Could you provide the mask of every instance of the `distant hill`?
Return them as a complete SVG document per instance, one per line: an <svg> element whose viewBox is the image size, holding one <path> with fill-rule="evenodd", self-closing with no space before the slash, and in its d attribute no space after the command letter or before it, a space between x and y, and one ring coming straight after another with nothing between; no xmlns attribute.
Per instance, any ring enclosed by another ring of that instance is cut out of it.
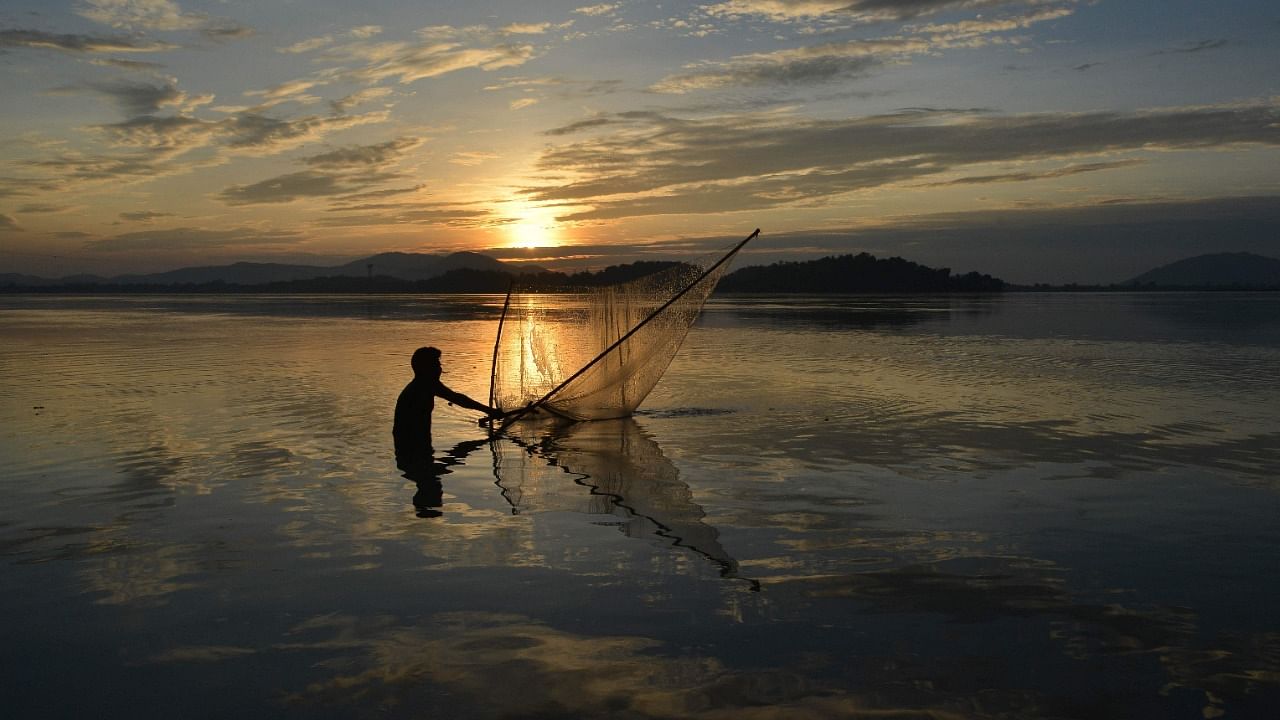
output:
<svg viewBox="0 0 1280 720"><path fill-rule="evenodd" d="M334 292L505 293L513 275L523 276L522 284L553 291L624 282L675 266L677 262L640 261L570 274L527 265L509 265L483 254L463 252L446 255L385 253L335 267L240 262L225 266L195 267L148 275L131 275L109 278L81 275L54 280L14 274L0 275L0 291L160 293L164 292L232 293L241 292ZM896 257L882 260L866 253L799 262L786 262L743 268L721 279L717 292L810 294L880 292L987 292L1003 290L1005 282L976 272L953 276L948 268L934 269Z"/></svg>
<svg viewBox="0 0 1280 720"><path fill-rule="evenodd" d="M1221 287L1260 288L1280 288L1280 260L1250 253L1249 252L1207 254L1181 260L1155 269L1127 281L1124 285L1166 287Z"/></svg>
<svg viewBox="0 0 1280 720"><path fill-rule="evenodd" d="M238 262L230 265L191 267L158 273L114 276L109 278L90 275L80 275L51 279L19 274L0 274L0 287L35 288L70 286L127 286L206 285L214 283L249 286L296 282L338 277L363 278L373 275L408 281L428 280L456 270L469 270L518 274L543 271L542 267L525 265L509 265L489 256L471 251L448 254L384 253L338 266L320 266L268 263Z"/></svg>
<svg viewBox="0 0 1280 720"><path fill-rule="evenodd" d="M836 256L801 262L781 262L766 266L745 267L732 273L721 280L717 291L731 293L801 293L806 294L888 292L990 292L1003 290L1005 283L1000 279L974 272L953 276L949 268L934 269L896 257L881 260L867 253L855 255Z"/></svg>

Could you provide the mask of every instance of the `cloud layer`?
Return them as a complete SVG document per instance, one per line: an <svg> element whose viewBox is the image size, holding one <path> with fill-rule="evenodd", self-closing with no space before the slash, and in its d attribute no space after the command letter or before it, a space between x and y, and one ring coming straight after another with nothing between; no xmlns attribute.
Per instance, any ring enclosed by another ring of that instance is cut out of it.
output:
<svg viewBox="0 0 1280 720"><path fill-rule="evenodd" d="M568 205L590 204L592 208L568 213L565 220L603 220L639 215L745 210L816 201L859 190L928 179L993 163L1020 163L1125 153L1231 147L1246 144L1280 146L1280 109L1273 104L1208 108L1179 108L1145 112L1053 113L1004 116L971 112L915 110L886 115L820 121L779 112L691 120L653 113L595 118L589 126L578 124L561 132L615 126L615 131L546 150L539 164L547 173L576 179L528 189L531 199ZM1132 162L1128 159L1055 171L1058 175L1123 167ZM991 173L981 173L982 178L970 182L992 182ZM996 179L1015 180L1014 173Z"/></svg>

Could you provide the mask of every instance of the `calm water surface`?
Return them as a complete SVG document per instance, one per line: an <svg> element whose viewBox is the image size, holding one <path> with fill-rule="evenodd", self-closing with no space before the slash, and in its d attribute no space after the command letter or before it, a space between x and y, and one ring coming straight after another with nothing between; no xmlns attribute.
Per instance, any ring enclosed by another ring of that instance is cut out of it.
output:
<svg viewBox="0 0 1280 720"><path fill-rule="evenodd" d="M437 407L436 448L457 448L437 518L414 508L415 485L396 474L390 446L391 406L408 377L407 354L422 343L443 347L447 384L484 399L500 297L0 297L0 703L7 717L413 717L826 718L830 717L1275 718L1280 689L1280 294L1011 295L991 298L724 299L713 301L657 389L634 419L570 425L536 421L489 443L468 412Z"/></svg>

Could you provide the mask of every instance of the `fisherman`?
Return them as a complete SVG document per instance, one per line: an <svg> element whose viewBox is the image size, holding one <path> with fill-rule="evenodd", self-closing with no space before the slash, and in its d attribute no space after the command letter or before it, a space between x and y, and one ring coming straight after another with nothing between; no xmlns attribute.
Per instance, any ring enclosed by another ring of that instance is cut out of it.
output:
<svg viewBox="0 0 1280 720"><path fill-rule="evenodd" d="M484 413L490 418L502 418L503 413L445 386L440 380L442 372L441 351L434 347L423 347L416 350L411 357L411 366L414 372L414 379L408 383L399 396L396 404L393 429L393 435L397 467L404 472L405 476L416 481L438 474L435 466L431 441L431 422L436 396L450 403Z"/></svg>

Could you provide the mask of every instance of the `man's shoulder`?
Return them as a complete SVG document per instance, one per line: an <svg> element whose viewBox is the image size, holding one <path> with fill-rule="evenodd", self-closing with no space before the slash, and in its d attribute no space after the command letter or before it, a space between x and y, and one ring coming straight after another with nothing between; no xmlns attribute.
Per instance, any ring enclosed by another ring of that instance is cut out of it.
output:
<svg viewBox="0 0 1280 720"><path fill-rule="evenodd" d="M429 397L435 394L435 388L433 384L429 382L425 382L419 379L413 379L405 386L400 393L400 398L422 397L423 396Z"/></svg>

